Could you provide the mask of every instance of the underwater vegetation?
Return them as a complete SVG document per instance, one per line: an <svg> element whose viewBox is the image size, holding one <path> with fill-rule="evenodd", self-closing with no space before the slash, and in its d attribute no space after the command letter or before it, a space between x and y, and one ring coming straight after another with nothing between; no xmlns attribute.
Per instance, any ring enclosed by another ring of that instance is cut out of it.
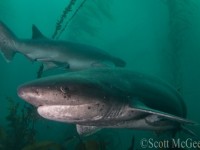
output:
<svg viewBox="0 0 200 150"><path fill-rule="evenodd" d="M35 127L36 124L40 118L35 108L29 104L25 104L22 106L18 103L15 102L13 98L9 97L6 97L6 99L9 103L9 112L7 116L6 115L7 124L8 124L6 128L0 127L0 150L63 150L63 146L53 141L37 141L36 137L37 131Z"/></svg>
<svg viewBox="0 0 200 150"><path fill-rule="evenodd" d="M76 150L111 150L120 148L120 145L121 143L119 139L119 135L116 135L116 133L111 132L108 132L104 133L97 133L97 134L84 137L80 138L81 137L74 137L70 139L65 143L65 147L68 148L70 148Z"/></svg>
<svg viewBox="0 0 200 150"><path fill-rule="evenodd" d="M190 31L192 28L192 21L194 13L194 11L196 8L196 6L193 0L166 0L165 2L167 5L169 13L169 37L170 47L168 52L170 59L169 57L171 63L170 68L171 68L171 72L173 75L172 80L175 87L181 92L182 85L181 81L182 77L181 58L184 52L184 48L186 43L190 40L188 40L188 35Z"/></svg>
<svg viewBox="0 0 200 150"><path fill-rule="evenodd" d="M32 106L28 104L24 104L22 107L19 103L16 103L14 99L10 97L6 97L7 102L8 100L9 106L9 112L7 116L6 115L7 124L8 124L6 128L0 127L0 150L61 150L63 149L62 145L52 141L37 141L36 137L37 131L35 126L38 121L40 118L36 111L36 109Z"/></svg>
<svg viewBox="0 0 200 150"><path fill-rule="evenodd" d="M63 150L63 147L61 145L54 142L48 141L42 141L44 142L40 142L29 145L23 148L22 150Z"/></svg>
<svg viewBox="0 0 200 150"><path fill-rule="evenodd" d="M71 38L72 39L71 37L76 38L78 34L79 35L86 34L91 36L95 36L97 34L99 27L96 25L100 25L103 20L106 19L112 19L111 10L110 12L111 1L113 0L83 0L79 2L76 0L71 0L68 5L64 9L62 14L56 24L55 30L52 36L52 38L54 38L58 39L65 30L68 29L67 34L67 36Z"/></svg>
<svg viewBox="0 0 200 150"><path fill-rule="evenodd" d="M192 27L192 17L193 13L196 8L194 1L190 0L181 0L183 1L177 0L168 0L167 2L169 11L170 25L170 35L171 41L173 45L176 49L180 49L183 48L184 44L184 42L188 40L187 37L188 33Z"/></svg>
<svg viewBox="0 0 200 150"><path fill-rule="evenodd" d="M36 133L35 126L34 126L37 120L37 115L34 108L30 105L26 104L24 104L22 108L21 108L19 103L15 103L13 99L10 97L6 97L6 98L9 103L9 112L6 118L8 125L6 129L2 128L0 130L0 141L2 141L1 145L1 149L4 150L11 150L15 149L16 150L20 150L26 145L27 145L31 144L35 142L35 137Z"/></svg>
<svg viewBox="0 0 200 150"><path fill-rule="evenodd" d="M112 0L87 0L82 8L77 14L74 18L69 25L68 30L66 33L66 36L71 39L77 40L81 40L78 38L84 37L88 37L86 36L93 37L98 37L99 32L101 32L101 30L103 23L114 20L113 19L113 16L111 12Z"/></svg>
<svg viewBox="0 0 200 150"><path fill-rule="evenodd" d="M74 6L77 0L71 0L69 4L67 5L62 14L59 20L57 21L56 26L54 33L52 37L53 39L57 37L55 36L59 36L56 38L60 38L59 37L66 28L70 22L79 10L82 7L86 0L83 0L81 4L79 6L74 12L72 16L71 14L71 16L65 23L65 25L63 25L63 24L65 20L69 15L69 14L72 10L72 9Z"/></svg>

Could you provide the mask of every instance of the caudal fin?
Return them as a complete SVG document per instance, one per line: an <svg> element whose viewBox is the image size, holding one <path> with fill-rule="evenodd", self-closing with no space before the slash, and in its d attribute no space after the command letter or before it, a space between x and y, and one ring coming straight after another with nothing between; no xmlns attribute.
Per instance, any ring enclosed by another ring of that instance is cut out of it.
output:
<svg viewBox="0 0 200 150"><path fill-rule="evenodd" d="M7 62L11 61L14 56L16 52L16 43L17 39L10 29L2 22L0 20L0 49Z"/></svg>

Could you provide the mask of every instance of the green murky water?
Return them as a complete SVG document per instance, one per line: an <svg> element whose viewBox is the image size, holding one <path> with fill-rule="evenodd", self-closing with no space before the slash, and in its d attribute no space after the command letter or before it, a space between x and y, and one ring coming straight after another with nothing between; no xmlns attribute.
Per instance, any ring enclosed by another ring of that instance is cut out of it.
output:
<svg viewBox="0 0 200 150"><path fill-rule="evenodd" d="M199 114L200 98L200 25L200 0L92 0L59 0L31 0L27 1L23 0L0 0L0 20L6 24L20 38L31 38L32 34L31 28L33 24L37 26L44 35L49 38L53 36L58 40L68 40L93 45L121 58L127 62L126 68L133 70L160 77L171 84L183 95L187 108L188 119L200 122ZM143 138L156 140L160 140L153 132L122 129L105 129L94 135L86 138L81 143L78 137L74 125L50 121L38 117L33 108L27 104L17 96L17 87L21 84L36 78L40 63L33 63L21 54L17 54L9 64L1 56L0 63L0 97L1 101L0 110L0 150L22 150L31 150L40 149L44 150L71 149L83 149L83 143L89 149L95 150L98 149L128 150L131 146L133 137L134 137L134 149L142 149L141 142ZM200 127L191 127L196 134L200 135ZM157 144L152 147L148 147L145 149L162 149ZM53 73L59 73L59 71Z"/></svg>

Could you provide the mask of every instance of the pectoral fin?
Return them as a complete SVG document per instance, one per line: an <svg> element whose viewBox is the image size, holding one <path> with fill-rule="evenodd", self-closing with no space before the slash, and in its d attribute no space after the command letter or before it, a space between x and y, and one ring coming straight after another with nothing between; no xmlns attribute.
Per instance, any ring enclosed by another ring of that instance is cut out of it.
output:
<svg viewBox="0 0 200 150"><path fill-rule="evenodd" d="M95 133L101 129L95 126L88 126L78 125L77 123L76 127L78 134L82 136L88 136L94 133Z"/></svg>
<svg viewBox="0 0 200 150"><path fill-rule="evenodd" d="M151 114L152 115L151 117L147 117L146 120L146 121L150 122L154 122L163 120L167 120L165 119L181 123L182 124L189 124L193 125L198 124L184 118L179 117L174 115L159 111L151 109L140 109L136 108L138 109L133 109L135 110Z"/></svg>
<svg viewBox="0 0 200 150"><path fill-rule="evenodd" d="M194 122L181 117L176 116L168 113L163 112L158 110L152 109L143 104L141 101L134 101L133 107L132 105L130 109L130 110L139 112L149 114L145 119L148 123L157 124L159 122L169 120L175 122L177 122L181 124L185 124L196 125L198 124Z"/></svg>

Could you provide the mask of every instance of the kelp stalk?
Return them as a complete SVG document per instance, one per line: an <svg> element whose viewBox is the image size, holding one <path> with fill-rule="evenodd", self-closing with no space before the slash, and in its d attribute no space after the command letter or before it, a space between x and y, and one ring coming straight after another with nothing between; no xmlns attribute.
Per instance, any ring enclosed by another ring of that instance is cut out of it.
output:
<svg viewBox="0 0 200 150"><path fill-rule="evenodd" d="M67 20L65 24L63 27L63 23L68 16L76 2L76 0L71 0L69 4L64 10L61 16L59 21L56 24L56 28L52 37L54 40L57 36L57 40L63 32L74 17L78 12L83 5L86 1L87 0L83 0L81 4L79 6L74 12L72 16L68 19L68 22Z"/></svg>

